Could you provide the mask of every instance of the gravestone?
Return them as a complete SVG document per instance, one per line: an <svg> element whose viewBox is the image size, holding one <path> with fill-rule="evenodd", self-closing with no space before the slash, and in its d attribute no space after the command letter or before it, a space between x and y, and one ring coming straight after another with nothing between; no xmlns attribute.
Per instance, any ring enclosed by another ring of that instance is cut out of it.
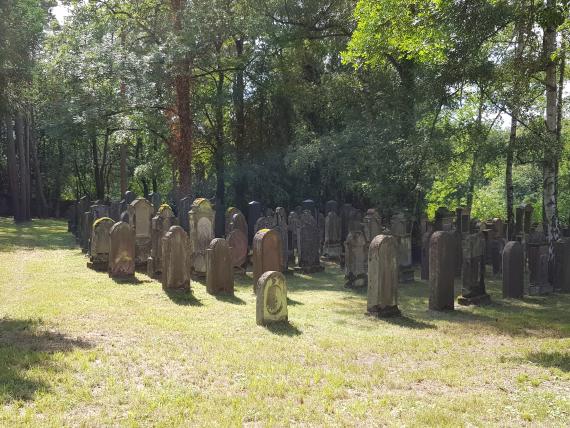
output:
<svg viewBox="0 0 570 428"><path fill-rule="evenodd" d="M319 212L317 215L317 224L319 232L319 251L322 252L322 249L324 244L325 234L325 218L323 214Z"/></svg>
<svg viewBox="0 0 570 428"><path fill-rule="evenodd" d="M528 269L529 267L529 295L544 295L552 292L553 288L548 279L549 249L548 245L544 240L544 235L540 232L532 232L527 235Z"/></svg>
<svg viewBox="0 0 570 428"><path fill-rule="evenodd" d="M108 271L110 246L110 230L115 223L111 218L103 217L96 220L93 225L90 243L90 259L86 266L98 271Z"/></svg>
<svg viewBox="0 0 570 428"><path fill-rule="evenodd" d="M341 208L340 214L341 220L341 242L345 242L347 238L349 231L349 223L350 213L352 212L353 208L351 204L343 204Z"/></svg>
<svg viewBox="0 0 570 428"><path fill-rule="evenodd" d="M345 242L345 263L344 267L346 283L345 282L345 287L352 288L358 288L366 286L367 282L367 272L368 244L362 231L354 231L349 233L347 239Z"/></svg>
<svg viewBox="0 0 570 428"><path fill-rule="evenodd" d="M503 252L503 285L502 290L503 298L522 298L524 293L524 264L523 247L521 243L517 241L508 241Z"/></svg>
<svg viewBox="0 0 570 428"><path fill-rule="evenodd" d="M399 244L396 237L387 235L377 235L372 241L369 248L368 259L368 279L367 302L367 313L382 317L396 316L400 314L397 304L398 297L397 292L399 271L398 256L399 250L398 248Z"/></svg>
<svg viewBox="0 0 570 428"><path fill-rule="evenodd" d="M158 210L157 215L152 218L151 225L151 248L150 255L147 260L147 272L150 277L155 277L162 272L162 239L172 226L176 225L176 218L172 209L167 205L161 205Z"/></svg>
<svg viewBox="0 0 570 428"><path fill-rule="evenodd" d="M229 222L228 234L232 231L238 229L245 235L247 240L248 232L248 225L244 215L240 212L239 211L233 213L230 223Z"/></svg>
<svg viewBox="0 0 570 428"><path fill-rule="evenodd" d="M149 201L144 198L136 198L128 207L127 212L129 216L129 221L135 232L136 241L135 258L135 262L136 266L146 266L151 249L151 223L154 212L154 208Z"/></svg>
<svg viewBox="0 0 570 428"><path fill-rule="evenodd" d="M266 325L272 323L288 321L287 298L287 289L285 277L280 271L267 271L258 280L256 295L256 325Z"/></svg>
<svg viewBox="0 0 570 428"><path fill-rule="evenodd" d="M152 192L148 195L150 201L154 208L154 212L157 213L162 203L162 196L157 192Z"/></svg>
<svg viewBox="0 0 570 428"><path fill-rule="evenodd" d="M282 253L281 234L276 229L262 229L255 234L253 241L253 279L254 291L255 293L258 281L264 272L271 271L277 271L281 272L283 270L282 263Z"/></svg>
<svg viewBox="0 0 570 428"><path fill-rule="evenodd" d="M178 226L172 226L162 239L162 285L164 290L190 290L190 269L188 249L188 236L182 227Z"/></svg>
<svg viewBox="0 0 570 428"><path fill-rule="evenodd" d="M414 271L412 263L412 246L411 225L411 221L406 218L405 214L399 213L392 216L390 230L392 234L397 238L398 246L399 277L401 282L405 283L414 281Z"/></svg>
<svg viewBox="0 0 570 428"><path fill-rule="evenodd" d="M473 233L474 234L465 235L462 241L462 294L458 299L458 303L462 305L480 305L490 303L490 297L486 292L484 278L482 274L482 269L484 269L484 258L485 238L483 232Z"/></svg>
<svg viewBox="0 0 570 428"><path fill-rule="evenodd" d="M429 254L430 240L434 230L429 230L424 232L422 236L422 241L421 264L421 280L429 280Z"/></svg>
<svg viewBox="0 0 570 428"><path fill-rule="evenodd" d="M115 221L116 222L120 221L121 211L121 202L119 201L113 201L110 203L109 212L109 217Z"/></svg>
<svg viewBox="0 0 570 428"><path fill-rule="evenodd" d="M453 232L441 231L436 231L432 236L430 240L430 252L429 257L430 261L429 272L430 291L429 302L429 309L439 311L454 309L454 288L455 266L455 238Z"/></svg>
<svg viewBox="0 0 570 428"><path fill-rule="evenodd" d="M87 197L88 196L84 196L79 199L76 212L76 220L77 240L81 247L82 235L84 230L83 221L84 217L84 213L88 211L91 203Z"/></svg>
<svg viewBox="0 0 570 428"><path fill-rule="evenodd" d="M115 278L130 278L134 277L135 271L135 233L133 229L128 223L122 222L117 222L111 227L110 234L110 247L108 272L110 277Z"/></svg>
<svg viewBox="0 0 570 428"><path fill-rule="evenodd" d="M268 212L268 215L259 217L256 222L255 225L255 233L260 230L263 229L272 229L276 228L277 224L277 220L272 212Z"/></svg>
<svg viewBox="0 0 570 428"><path fill-rule="evenodd" d="M562 238L554 244L555 257L553 281L554 289L563 292L570 292L570 239L566 238Z"/></svg>
<svg viewBox="0 0 570 428"><path fill-rule="evenodd" d="M257 231L255 229L257 220L262 216L262 206L260 202L256 201L251 201L248 205L247 223L249 227L248 234L248 242L252 243L253 238Z"/></svg>
<svg viewBox="0 0 570 428"><path fill-rule="evenodd" d="M288 248L289 249L288 258L289 263L287 264L295 265L296 261L296 256L298 256L298 250L297 243L298 245L297 233L300 226L300 216L294 210L289 214L288 221L288 239L289 243Z"/></svg>
<svg viewBox="0 0 570 428"><path fill-rule="evenodd" d="M193 200L192 196L186 196L181 199L177 205L177 213L179 225L188 233L190 228L189 221L189 212L192 206Z"/></svg>
<svg viewBox="0 0 570 428"><path fill-rule="evenodd" d="M130 217L128 212L127 211L123 211L120 216L120 221L130 224Z"/></svg>
<svg viewBox="0 0 570 428"><path fill-rule="evenodd" d="M88 211L83 214L82 227L81 242L80 242L83 253L88 253L90 241L93 222L93 216L92 212Z"/></svg>
<svg viewBox="0 0 570 428"><path fill-rule="evenodd" d="M206 279L207 292L212 295L223 294L234 295L234 289L233 264L229 245L225 239L219 238L214 238L206 251L207 269Z"/></svg>
<svg viewBox="0 0 570 428"><path fill-rule="evenodd" d="M289 251L288 244L288 233L287 214L285 208L281 207L277 207L275 212L276 226L281 235L282 250L283 264L283 272L286 272L288 269Z"/></svg>
<svg viewBox="0 0 570 428"><path fill-rule="evenodd" d="M134 192L130 191L126 191L121 202L121 212L127 211L131 203L136 199L136 195Z"/></svg>
<svg viewBox="0 0 570 428"><path fill-rule="evenodd" d="M338 215L338 204L337 202L333 200L330 200L326 202L325 207L325 216L326 216L331 212L333 212Z"/></svg>
<svg viewBox="0 0 570 428"><path fill-rule="evenodd" d="M349 214L348 219L348 233L353 232L359 231L363 231L362 218L362 213L359 209L353 208L352 208ZM364 235L364 236L366 240L366 236Z"/></svg>
<svg viewBox="0 0 570 428"><path fill-rule="evenodd" d="M230 207L226 210L225 217L225 227L226 235L230 235L229 234L233 229L236 225L237 224L232 224L234 220L234 215L239 215L243 216L243 215L239 209L235 207ZM246 234L247 236L247 231L246 229ZM246 225L248 224L245 222Z"/></svg>
<svg viewBox="0 0 570 428"><path fill-rule="evenodd" d="M323 250L323 255L329 259L334 260L339 260L342 252L341 245L341 220L334 210L330 210L325 220L325 236Z"/></svg>
<svg viewBox="0 0 570 428"><path fill-rule="evenodd" d="M372 208L368 209L362 221L362 228L367 242L371 242L375 237L381 234L383 229L382 225L381 218L376 209Z"/></svg>
<svg viewBox="0 0 570 428"><path fill-rule="evenodd" d="M451 231L453 228L454 215L445 207L439 207L436 211L435 216L434 231Z"/></svg>
<svg viewBox="0 0 570 428"><path fill-rule="evenodd" d="M301 205L302 207L302 211L309 211L309 212L317 222L318 212L317 205L313 199L307 199L303 201L302 201Z"/></svg>
<svg viewBox="0 0 570 428"><path fill-rule="evenodd" d="M93 205L91 205L89 210L91 211L93 221L97 220L97 219L105 217L109 217L109 206L103 204L98 201Z"/></svg>
<svg viewBox="0 0 570 428"><path fill-rule="evenodd" d="M189 222L190 232L189 236L190 248L190 256L192 273L202 276L206 276L206 250L214 237L214 211L210 202L202 197L195 200L189 213Z"/></svg>
<svg viewBox="0 0 570 428"><path fill-rule="evenodd" d="M244 271L244 267L247 262L248 244L247 240L247 236L242 230L238 229L233 229L227 237L227 240L231 250L231 258L233 267L239 270Z"/></svg>
<svg viewBox="0 0 570 428"><path fill-rule="evenodd" d="M300 226L297 232L297 236L298 242L297 247L299 252L298 257L298 269L304 273L322 272L324 268L320 263L320 233L314 217L310 214L309 210L305 210L301 216L300 221Z"/></svg>

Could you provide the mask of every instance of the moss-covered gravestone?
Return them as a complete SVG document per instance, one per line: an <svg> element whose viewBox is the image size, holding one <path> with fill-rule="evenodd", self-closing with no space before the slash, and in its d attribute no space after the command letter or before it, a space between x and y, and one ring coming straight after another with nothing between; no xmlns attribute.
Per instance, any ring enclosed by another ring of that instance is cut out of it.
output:
<svg viewBox="0 0 570 428"><path fill-rule="evenodd" d="M144 198L136 198L128 207L127 211L129 216L129 221L135 232L136 241L135 258L135 262L137 266L146 266L151 249L151 223L154 212L154 208L150 202Z"/></svg>
<svg viewBox="0 0 570 428"><path fill-rule="evenodd" d="M397 294L399 270L398 255L399 250L398 245L398 240L395 236L383 235L377 235L372 241L369 248L368 257L368 282L367 307L368 313L381 317L396 316L400 314L397 304Z"/></svg>
<svg viewBox="0 0 570 428"><path fill-rule="evenodd" d="M214 237L214 211L210 202L204 198L198 198L193 202L192 207L189 213L189 235L190 249L191 271L197 275L206 276L206 250Z"/></svg>
<svg viewBox="0 0 570 428"><path fill-rule="evenodd" d="M104 217L95 221L93 225L90 244L90 258L87 264L88 267L99 271L105 271L108 269L110 248L110 231L115 223L111 218Z"/></svg>
<svg viewBox="0 0 570 428"><path fill-rule="evenodd" d="M190 271L188 249L188 237L182 226L172 226L162 239L162 285L165 290L190 290Z"/></svg>
<svg viewBox="0 0 570 428"><path fill-rule="evenodd" d="M171 227L176 224L176 218L170 206L165 204L160 206L158 210L157 215L152 218L151 225L151 250L150 255L147 260L147 272L149 276L154 277L158 275L162 272L162 239Z"/></svg>
<svg viewBox="0 0 570 428"><path fill-rule="evenodd" d="M117 222L111 227L110 234L110 242L109 263L108 274L113 278L129 278L134 277L135 271L135 234L133 229L128 223L122 222Z"/></svg>
<svg viewBox="0 0 570 428"><path fill-rule="evenodd" d="M261 276L258 281L256 296L256 323L259 325L265 325L277 322L288 322L287 295L287 289L285 277L281 272L275 271L268 271Z"/></svg>
<svg viewBox="0 0 570 428"><path fill-rule="evenodd" d="M223 294L234 295L234 287L233 266L230 248L227 241L222 238L216 238L211 241L209 248L206 251L207 271L206 278L207 292L212 295Z"/></svg>

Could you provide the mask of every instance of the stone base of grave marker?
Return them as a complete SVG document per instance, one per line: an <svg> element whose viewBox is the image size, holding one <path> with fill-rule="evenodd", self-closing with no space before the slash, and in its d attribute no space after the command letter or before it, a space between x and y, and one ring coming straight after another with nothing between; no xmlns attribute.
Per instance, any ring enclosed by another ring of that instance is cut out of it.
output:
<svg viewBox="0 0 570 428"><path fill-rule="evenodd" d="M345 288L362 288L367 286L368 279L367 274L363 274L355 275L353 273L349 273L345 278L346 279Z"/></svg>
<svg viewBox="0 0 570 428"><path fill-rule="evenodd" d="M382 308L376 306L369 309L366 315L373 316L380 318L384 318L397 317L401 315L401 313L397 305L393 306L389 306Z"/></svg>
<svg viewBox="0 0 570 428"><path fill-rule="evenodd" d="M106 272L108 269L108 258L104 260L103 259L95 260L91 260L86 263L87 267L88 268L97 271L102 272Z"/></svg>

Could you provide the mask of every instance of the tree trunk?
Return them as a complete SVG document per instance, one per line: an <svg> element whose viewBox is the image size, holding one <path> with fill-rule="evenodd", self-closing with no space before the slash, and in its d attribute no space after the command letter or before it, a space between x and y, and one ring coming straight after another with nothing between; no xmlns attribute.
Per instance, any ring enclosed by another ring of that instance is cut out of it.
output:
<svg viewBox="0 0 570 428"><path fill-rule="evenodd" d="M121 199L123 198L127 190L127 145L123 142L120 147L120 185Z"/></svg>
<svg viewBox="0 0 570 428"><path fill-rule="evenodd" d="M37 140L34 131L34 121L33 110L31 114L29 135L30 137L30 149L34 170L34 174L36 182L36 203L39 207L38 212L38 216L41 218L48 216L48 205L43 188L43 182L38 154Z"/></svg>
<svg viewBox="0 0 570 428"><path fill-rule="evenodd" d="M21 213L21 203L19 193L19 168L16 156L16 147L14 137L14 129L12 117L7 114L4 119L7 137L7 161L12 208L15 222L21 221L22 214Z"/></svg>
<svg viewBox="0 0 570 428"><path fill-rule="evenodd" d="M225 140L224 133L223 103L224 103L223 97L224 73L220 71L218 78L216 91L215 122L215 138L216 142L215 153L216 183L216 198L215 221L215 237L223 237L225 234L225 185L224 144Z"/></svg>
<svg viewBox="0 0 570 428"><path fill-rule="evenodd" d="M55 217L59 218L61 214L60 210L61 188L61 184L62 168L56 168L55 186L53 199L54 203L54 209ZM58 165L63 165L64 161L64 154L61 140L57 139Z"/></svg>
<svg viewBox="0 0 570 428"><path fill-rule="evenodd" d="M104 197L104 185L103 178L101 174L101 167L99 158L99 154L97 144L97 138L96 131L92 130L89 137L91 142L92 152L93 167L95 186L96 200L102 200Z"/></svg>
<svg viewBox="0 0 570 428"><path fill-rule="evenodd" d="M239 67L235 74L235 78L232 92L235 118L234 131L234 138L236 150L236 162L237 164L234 185L234 194L236 206L243 212L245 212L247 204L245 192L246 190L246 178L243 172L243 168L245 161L245 118L244 95L245 88L243 64L243 38L239 38L235 40L236 54L239 63Z"/></svg>
<svg viewBox="0 0 570 428"><path fill-rule="evenodd" d="M401 137L405 140L409 138L415 131L415 80L414 63L410 60L404 60L399 64L400 90L400 110L400 117Z"/></svg>
<svg viewBox="0 0 570 428"><path fill-rule="evenodd" d="M516 143L517 129L517 121L514 113L511 117L511 123L509 141L507 146L505 179L506 199L507 223L507 239L512 240L514 236L513 234L514 230L514 194L512 173L514 156L514 148Z"/></svg>
<svg viewBox="0 0 570 428"><path fill-rule="evenodd" d="M556 214L557 210L556 189L556 171L558 162L557 131L557 94L556 63L552 58L556 48L556 29L553 23L549 23L544 30L543 49L544 50L546 90L546 119L547 141L544 152L543 165L543 203L545 216L543 220L545 228L547 240L549 244L549 273L554 265L554 243L558 240L560 235L558 221ZM556 0L547 0L547 8L554 11L556 7Z"/></svg>
<svg viewBox="0 0 570 428"><path fill-rule="evenodd" d="M22 222L30 220L29 211L29 201L28 186L29 174L26 168L27 163L25 157L26 157L24 123L22 114L18 112L15 117L16 144L18 153L19 175L19 185L20 211L21 217L16 220Z"/></svg>

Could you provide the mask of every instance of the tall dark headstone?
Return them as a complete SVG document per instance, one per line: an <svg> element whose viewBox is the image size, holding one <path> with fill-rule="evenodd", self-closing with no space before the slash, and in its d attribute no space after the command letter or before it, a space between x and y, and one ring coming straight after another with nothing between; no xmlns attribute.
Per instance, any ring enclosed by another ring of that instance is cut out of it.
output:
<svg viewBox="0 0 570 428"><path fill-rule="evenodd" d="M570 238L563 238L555 243L555 254L554 277L554 288L562 292L570 292Z"/></svg>
<svg viewBox="0 0 570 428"><path fill-rule="evenodd" d="M325 216L329 214L331 212L338 214L338 204L337 202L333 200L330 200L326 202L325 207Z"/></svg>
<svg viewBox="0 0 570 428"><path fill-rule="evenodd" d="M160 193L156 192L153 192L149 193L149 200L153 206L154 207L154 211L156 214L159 210L162 203L162 197Z"/></svg>
<svg viewBox="0 0 570 428"><path fill-rule="evenodd" d="M247 221L249 229L248 234L248 239L251 244L254 236L256 232L255 228L257 220L261 217L263 212L261 203L257 201L251 201L248 205L248 210Z"/></svg>
<svg viewBox="0 0 570 428"><path fill-rule="evenodd" d="M483 232L479 232L463 236L462 244L462 294L458 299L458 303L462 305L478 305L490 303L490 297L486 292L484 278L481 271L484 267L484 259L485 238Z"/></svg>
<svg viewBox="0 0 570 428"><path fill-rule="evenodd" d="M347 239L344 244L345 246L345 258L344 269L346 282L344 287L351 288L358 288L366 286L367 282L368 243L362 231L354 231L349 233Z"/></svg>
<svg viewBox="0 0 570 428"><path fill-rule="evenodd" d="M509 241L506 245L503 252L503 284L502 293L504 298L522 298L524 293L524 263L523 248L521 243L517 241Z"/></svg>
<svg viewBox="0 0 570 428"><path fill-rule="evenodd" d="M192 206L193 200L192 196L185 196L178 202L177 207L178 224L188 233L189 231L189 212Z"/></svg>
<svg viewBox="0 0 570 428"><path fill-rule="evenodd" d="M209 248L206 251L207 268L206 279L206 288L208 293L214 295L223 294L234 295L234 287L233 266L230 248L227 241L221 238L216 238L211 241Z"/></svg>
<svg viewBox="0 0 570 428"><path fill-rule="evenodd" d="M179 226L172 226L162 239L162 285L164 290L190 290L190 267L188 249L188 237L185 231Z"/></svg>
<svg viewBox="0 0 570 428"><path fill-rule="evenodd" d="M398 292L397 292L399 272L399 265L398 261L399 245L397 238L393 236L385 235L377 235L372 241L369 248L368 259L368 279L367 302L367 309L368 313L381 317L396 316L400 314L398 307Z"/></svg>
<svg viewBox="0 0 570 428"><path fill-rule="evenodd" d="M429 279L430 285L429 308L432 310L441 311L454 309L454 288L455 266L455 238L453 232L441 231L436 231L432 236L430 240L430 250Z"/></svg>
<svg viewBox="0 0 570 428"><path fill-rule="evenodd" d="M297 246L299 251L298 267L302 272L307 273L321 272L325 269L320 263L320 234L318 226L315 219L308 210L305 210L301 216L300 221L300 227L297 232L297 236L298 242Z"/></svg>

